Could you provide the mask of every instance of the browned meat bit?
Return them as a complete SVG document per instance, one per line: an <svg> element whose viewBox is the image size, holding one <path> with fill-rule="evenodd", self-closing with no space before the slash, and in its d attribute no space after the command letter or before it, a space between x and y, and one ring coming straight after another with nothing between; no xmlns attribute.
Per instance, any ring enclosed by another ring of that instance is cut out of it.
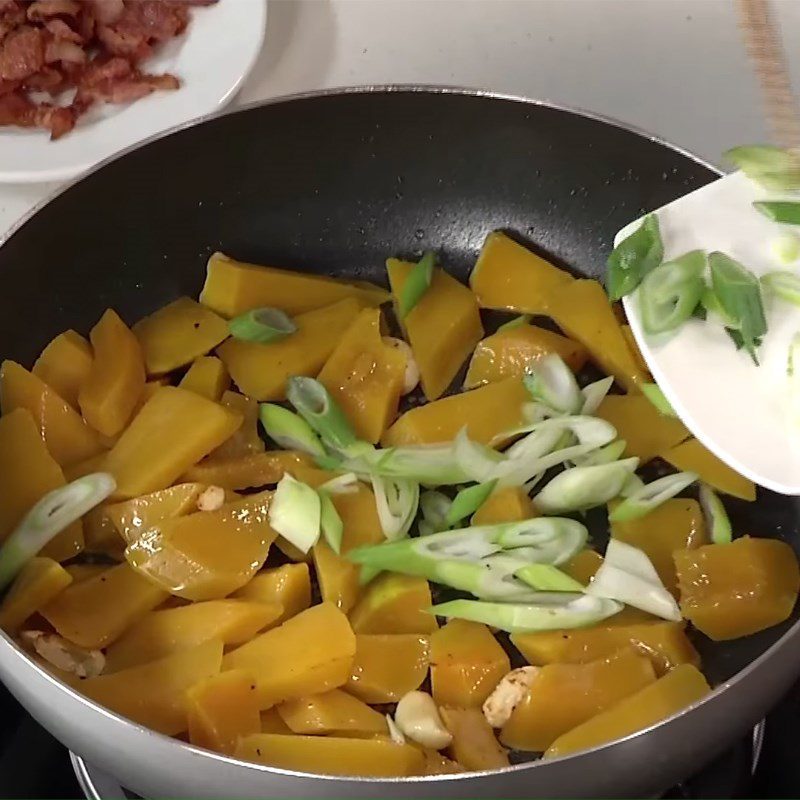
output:
<svg viewBox="0 0 800 800"><path fill-rule="evenodd" d="M68 107L60 107L44 103L34 103L25 96L17 92L13 92L0 96L0 125L13 125L21 127L40 127L50 130L52 140L56 139L68 132L74 127L75 119L72 109Z"/></svg>
<svg viewBox="0 0 800 800"><path fill-rule="evenodd" d="M111 54L126 56L137 62L146 58L152 53L152 45L169 40L183 31L188 23L188 12L184 6L162 0L136 0L125 4L124 11L117 21L110 25L98 25L97 36Z"/></svg>
<svg viewBox="0 0 800 800"><path fill-rule="evenodd" d="M32 21L42 21L51 17L62 16L74 17L78 15L81 9L81 3L76 0L36 0L28 6L27 13L27 18Z"/></svg>
<svg viewBox="0 0 800 800"><path fill-rule="evenodd" d="M83 73L75 100L75 106L81 109L89 106L94 102L124 103L133 101L145 96L155 90L173 90L179 87L178 79L171 75L147 75L136 70L126 58L115 57L103 62L93 61Z"/></svg>
<svg viewBox="0 0 800 800"><path fill-rule="evenodd" d="M54 18L46 21L44 26L46 30L56 38L73 42L80 44L83 42L83 35L69 26L64 20L58 18Z"/></svg>
<svg viewBox="0 0 800 800"><path fill-rule="evenodd" d="M44 63L44 44L41 30L28 26L23 26L8 34L0 45L0 80L24 80L39 71Z"/></svg>

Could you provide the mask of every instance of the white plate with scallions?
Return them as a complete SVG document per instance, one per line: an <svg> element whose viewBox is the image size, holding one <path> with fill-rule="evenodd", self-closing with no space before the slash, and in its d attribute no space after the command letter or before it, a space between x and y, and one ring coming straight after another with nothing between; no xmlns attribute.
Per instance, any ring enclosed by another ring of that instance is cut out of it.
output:
<svg viewBox="0 0 800 800"><path fill-rule="evenodd" d="M784 153L770 148L739 148L744 157L738 165L747 171L730 174L654 212L663 250L656 254L659 267L650 266L640 285L623 298L626 314L651 374L682 421L705 446L736 471L764 487L783 494L800 495L800 367L792 368L792 348L798 349L797 365L800 359L800 226L774 219L793 219L800 210L796 180L779 180ZM622 230L615 239L616 251L643 224L638 220Z"/></svg>

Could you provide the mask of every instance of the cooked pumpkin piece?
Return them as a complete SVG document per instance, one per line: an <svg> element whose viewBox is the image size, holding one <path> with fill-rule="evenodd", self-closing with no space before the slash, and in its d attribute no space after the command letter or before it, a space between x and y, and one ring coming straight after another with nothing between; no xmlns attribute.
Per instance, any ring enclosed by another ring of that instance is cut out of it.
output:
<svg viewBox="0 0 800 800"><path fill-rule="evenodd" d="M554 266L540 256L519 244L500 231L494 231L487 236L478 259L470 277L470 285L481 307L538 314L547 313L552 302L562 288L574 280L570 274Z"/></svg>
<svg viewBox="0 0 800 800"><path fill-rule="evenodd" d="M83 516L84 548L85 552L94 555L102 555L114 561L121 561L124 557L125 542L121 537L116 527L106 513L106 506L98 506Z"/></svg>
<svg viewBox="0 0 800 800"><path fill-rule="evenodd" d="M524 407L531 399L520 378L510 378L502 381L440 399L411 409L403 414L388 430L381 441L386 446L414 445L452 442L460 430L466 426L469 437L473 440L485 444L498 444L504 442L502 435L525 424Z"/></svg>
<svg viewBox="0 0 800 800"><path fill-rule="evenodd" d="M366 703L384 703L397 702L407 693L419 688L427 676L430 659L430 643L428 637L415 634L369 635L358 634L356 638L356 650L346 690Z"/></svg>
<svg viewBox="0 0 800 800"><path fill-rule="evenodd" d="M500 741L509 748L539 752L545 750L560 736L626 697L656 681L656 675L650 660L630 647L606 658L582 664L551 664L537 669L527 696L516 707L500 733Z"/></svg>
<svg viewBox="0 0 800 800"><path fill-rule="evenodd" d="M273 492L263 492L235 500L214 511L199 511L193 514L165 519L153 527L142 531L126 550L126 559L137 571L170 593L192 600L219 599L244 586L265 562L276 533L268 523L268 511Z"/></svg>
<svg viewBox="0 0 800 800"><path fill-rule="evenodd" d="M19 628L29 617L42 608L57 596L73 581L73 577L57 562L49 558L41 557L33 557L22 569L8 590L0 603L0 628L10 634L15 634Z"/></svg>
<svg viewBox="0 0 800 800"><path fill-rule="evenodd" d="M186 698L189 741L194 745L229 755L233 753L240 738L261 732L261 723L254 677L244 670L232 670L210 676L196 683L187 690Z"/></svg>
<svg viewBox="0 0 800 800"><path fill-rule="evenodd" d="M290 451L280 451L276 450L235 457L226 460L206 459L191 467L181 476L182 480L217 486L233 491L261 487L277 483L287 471L291 471L293 467L310 463L309 459L303 454Z"/></svg>
<svg viewBox="0 0 800 800"><path fill-rule="evenodd" d="M521 378L527 373L529 364L534 363L549 354L558 354L572 370L577 372L583 367L588 357L586 350L582 345L554 332L530 324L523 324L512 328L499 330L494 334L480 341L474 350L464 383L464 388L469 389L488 383L493 383L508 378Z"/></svg>
<svg viewBox="0 0 800 800"><path fill-rule="evenodd" d="M289 564L259 572L252 580L234 593L232 597L281 606L282 612L274 624L279 624L309 607L311 603L311 583L308 565L304 563Z"/></svg>
<svg viewBox="0 0 800 800"><path fill-rule="evenodd" d="M133 331L140 342L148 375L161 375L192 363L196 358L206 355L229 336L227 321L188 297L181 297L141 320L133 327Z"/></svg>
<svg viewBox="0 0 800 800"><path fill-rule="evenodd" d="M322 603L301 612L278 627L261 634L246 644L225 655L223 669L247 669L256 676L260 708L264 709L281 702L306 695L324 692L344 685L348 680L356 649L355 637L345 615L330 603Z"/></svg>
<svg viewBox="0 0 800 800"><path fill-rule="evenodd" d="M32 373L39 378L75 409L78 410L78 395L91 370L93 358L91 346L85 338L73 330L68 330L54 338L45 348L34 364Z"/></svg>
<svg viewBox="0 0 800 800"><path fill-rule="evenodd" d="M438 705L469 708L480 707L498 683L510 670L509 658L497 640L485 625L458 619L453 619L431 635L431 675L432 695Z"/></svg>
<svg viewBox="0 0 800 800"><path fill-rule="evenodd" d="M192 391L208 399L218 402L230 385L230 377L223 363L216 356L202 356L195 359L189 369L179 383L180 388Z"/></svg>
<svg viewBox="0 0 800 800"><path fill-rule="evenodd" d="M291 731L298 734L326 734L338 732L388 733L386 717L355 697L339 689L334 689L325 693L300 697L280 704L277 708L278 713Z"/></svg>
<svg viewBox="0 0 800 800"><path fill-rule="evenodd" d="M15 362L7 360L0 365L0 403L4 415L22 407L29 411L52 457L62 468L101 454L104 449L99 437L87 424L75 409L39 378Z"/></svg>
<svg viewBox="0 0 800 800"><path fill-rule="evenodd" d="M733 639L749 635L782 622L788 618L794 607L800 586L800 572L796 555L789 545L780 540L745 537L726 544L711 544L692 550L679 550L674 555L680 593L681 612L700 631L716 641Z"/></svg>
<svg viewBox="0 0 800 800"><path fill-rule="evenodd" d="M481 710L477 708L455 708L441 707L440 711L443 721L454 738L448 750L450 757L468 770L480 771L484 770L499 769L509 766L507 753L500 744Z"/></svg>
<svg viewBox="0 0 800 800"><path fill-rule="evenodd" d="M389 739L366 739L329 736L290 736L274 734L258 734L241 739L235 753L235 758L284 769L330 775L372 777L403 777L420 774L424 767L424 757L422 751L408 744L397 744Z"/></svg>
<svg viewBox="0 0 800 800"><path fill-rule="evenodd" d="M352 298L346 298L336 303L301 314L294 319L298 331L283 339L265 344L234 339L229 339L216 350L241 392L258 401L285 399L287 378L302 375L315 377L328 359L349 326L358 315L360 308L358 301Z"/></svg>
<svg viewBox="0 0 800 800"><path fill-rule="evenodd" d="M592 549L586 548L579 552L568 561L560 566L560 569L575 580L584 585L588 584L602 564L603 560L602 556Z"/></svg>
<svg viewBox="0 0 800 800"><path fill-rule="evenodd" d="M562 756L608 743L653 725L677 713L706 696L711 690L706 680L696 667L689 664L681 664L659 679L562 735L545 752L545 758Z"/></svg>
<svg viewBox="0 0 800 800"><path fill-rule="evenodd" d="M435 268L430 286L402 323L420 373L420 378L425 397L430 400L438 399L445 392L483 334L478 305L472 292L441 268ZM387 271L396 305L408 277L415 265L395 259L387 259Z"/></svg>
<svg viewBox="0 0 800 800"><path fill-rule="evenodd" d="M377 306L389 300L390 294L379 286L365 282L351 282L313 274L239 262L217 251L208 260L206 280L199 301L207 307L226 317L232 317L258 307L275 307L289 314L299 314L327 306L347 298L355 299L363 306Z"/></svg>
<svg viewBox="0 0 800 800"><path fill-rule="evenodd" d="M186 731L188 726L188 708L187 691L199 682L219 673L222 659L223 644L219 641L211 640L191 649L178 652L152 662L111 674L88 679L80 683L80 691L89 698L115 712L151 729L167 735L175 735Z"/></svg>
<svg viewBox="0 0 800 800"><path fill-rule="evenodd" d="M500 489L496 489L478 509L471 519L471 525L475 526L525 520L536 517L538 513L531 499L523 487L507 487Z"/></svg>
<svg viewBox="0 0 800 800"><path fill-rule="evenodd" d="M314 565L322 599L333 604L347 614L356 602L360 592L359 579L359 566L333 551L326 541L320 539L313 547L312 551Z"/></svg>
<svg viewBox="0 0 800 800"><path fill-rule="evenodd" d="M371 581L350 616L353 629L357 634L418 634L431 633L437 629L436 617L427 611L432 605L430 586L424 578L393 573L386 573Z"/></svg>
<svg viewBox="0 0 800 800"><path fill-rule="evenodd" d="M225 391L220 399L221 405L242 416L242 424L227 441L209 455L208 462L215 461L221 461L264 452L265 444L259 433L259 410L258 403L253 399L234 391Z"/></svg>
<svg viewBox="0 0 800 800"><path fill-rule="evenodd" d="M381 336L380 309L364 309L353 321L338 343L317 378L328 390L346 414L359 438L375 444L395 418L403 388L406 360L402 353L384 342Z"/></svg>

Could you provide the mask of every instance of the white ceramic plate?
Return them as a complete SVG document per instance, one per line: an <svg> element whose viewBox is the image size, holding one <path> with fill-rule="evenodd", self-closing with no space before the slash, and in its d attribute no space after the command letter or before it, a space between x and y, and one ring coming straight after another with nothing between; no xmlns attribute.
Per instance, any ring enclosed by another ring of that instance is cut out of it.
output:
<svg viewBox="0 0 800 800"><path fill-rule="evenodd" d="M156 92L132 104L99 106L81 119L74 130L57 141L50 141L48 132L0 126L0 182L39 182L70 179L120 150L161 131L219 109L231 100L254 65L263 44L267 12L267 0L220 0L215 6L192 8L190 23L185 34L159 48L156 54L142 65L145 70L157 73L170 71L183 82L179 90L172 92Z"/></svg>

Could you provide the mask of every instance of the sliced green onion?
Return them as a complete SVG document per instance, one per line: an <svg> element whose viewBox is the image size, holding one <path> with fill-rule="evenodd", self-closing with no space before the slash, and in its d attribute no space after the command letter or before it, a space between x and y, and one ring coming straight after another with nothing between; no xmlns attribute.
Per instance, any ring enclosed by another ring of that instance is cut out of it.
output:
<svg viewBox="0 0 800 800"><path fill-rule="evenodd" d="M453 453L456 463L463 472L468 475L469 479L481 483L486 482L495 478L498 466L505 460L503 455L482 444L469 439L466 427L463 427L456 436L453 442Z"/></svg>
<svg viewBox="0 0 800 800"><path fill-rule="evenodd" d="M673 595L666 589L647 555L639 549L613 538L608 543L603 563L586 589L587 594L618 601L671 621L681 621L681 614Z"/></svg>
<svg viewBox="0 0 800 800"><path fill-rule="evenodd" d="M529 323L531 319L531 315L525 314L516 317L513 319L501 325L497 328L497 332L506 331L520 327Z"/></svg>
<svg viewBox="0 0 800 800"><path fill-rule="evenodd" d="M381 527L385 537L390 541L400 539L407 534L413 522L417 512L420 497L419 484L413 481L402 479L394 479L372 476L371 480Z"/></svg>
<svg viewBox="0 0 800 800"><path fill-rule="evenodd" d="M262 403L259 407L259 415L261 423L267 435L281 447L285 449L296 450L315 456L324 457L325 451L319 439L312 428L302 417L279 405L267 403Z"/></svg>
<svg viewBox="0 0 800 800"><path fill-rule="evenodd" d="M565 470L550 480L534 498L534 503L543 513L551 514L585 510L601 505L618 496L623 487L638 465L638 458L630 458L625 460L594 466L580 466Z"/></svg>
<svg viewBox="0 0 800 800"><path fill-rule="evenodd" d="M358 581L360 587L364 587L380 574L383 570L362 565L360 569Z"/></svg>
<svg viewBox="0 0 800 800"><path fill-rule="evenodd" d="M695 250L669 262L662 264L648 274L642 282L639 291L642 320L645 331L649 334L657 334L673 331L689 319L700 301L704 287L703 274L706 264L706 254L700 250Z"/></svg>
<svg viewBox="0 0 800 800"><path fill-rule="evenodd" d="M613 376L609 376L600 380L587 385L581 389L584 400L580 414L584 415L593 415L597 410L607 395L613 383Z"/></svg>
<svg viewBox="0 0 800 800"><path fill-rule="evenodd" d="M795 305L800 305L800 276L791 271L772 271L762 276L760 280L763 287L770 292L782 299Z"/></svg>
<svg viewBox="0 0 800 800"><path fill-rule="evenodd" d="M311 487L293 478L290 474L286 473L278 483L268 510L268 515L270 526L303 553L308 553L319 538L321 521L321 503L319 494Z"/></svg>
<svg viewBox="0 0 800 800"><path fill-rule="evenodd" d="M612 442L587 455L574 459L573 462L576 466L590 466L608 464L617 461L621 457L625 450L627 445L626 441L620 439Z"/></svg>
<svg viewBox="0 0 800 800"><path fill-rule="evenodd" d="M625 483L620 493L621 497L626 498L636 493L645 487L645 483L639 476L632 472L628 479Z"/></svg>
<svg viewBox="0 0 800 800"><path fill-rule="evenodd" d="M703 291L700 302L703 309L708 313L714 314L720 318L724 326L728 328L735 327L736 321L728 315L711 287L706 286Z"/></svg>
<svg viewBox="0 0 800 800"><path fill-rule="evenodd" d="M455 600L433 606L430 613L447 618L455 618L478 622L512 633L520 633L584 627L598 623L622 610L623 605L612 600L586 595L573 596L566 594L560 599L548 597L549 602L536 604L497 603L468 600Z"/></svg>
<svg viewBox="0 0 800 800"><path fill-rule="evenodd" d="M640 226L617 245L609 257L607 263L606 287L610 299L613 303L634 291L646 275L661 264L664 252L658 217L653 213L644 218Z"/></svg>
<svg viewBox="0 0 800 800"><path fill-rule="evenodd" d="M681 472L676 474L666 476L649 483L628 495L613 511L608 518L613 522L622 522L635 519L646 515L659 506L682 491L698 479L698 474L691 472Z"/></svg>
<svg viewBox="0 0 800 800"><path fill-rule="evenodd" d="M753 206L765 216L779 223L796 225L800 225L800 202L782 201L758 201L753 203Z"/></svg>
<svg viewBox="0 0 800 800"><path fill-rule="evenodd" d="M800 259L800 237L793 233L785 233L776 237L771 241L770 246L773 254L779 263L783 265L788 265L793 264Z"/></svg>
<svg viewBox="0 0 800 800"><path fill-rule="evenodd" d="M528 364L527 373L523 379L526 388L534 400L538 401L563 414L575 414L583 407L584 399L573 373L560 356L553 352L536 361Z"/></svg>
<svg viewBox="0 0 800 800"><path fill-rule="evenodd" d="M723 544L732 542L732 527L724 505L716 493L706 483L701 483L699 491L699 501L705 518L706 526L709 531L712 542L716 544Z"/></svg>
<svg viewBox="0 0 800 800"><path fill-rule="evenodd" d="M431 285L435 263L435 253L427 251L409 273L398 298L400 316L403 320L420 301Z"/></svg>
<svg viewBox="0 0 800 800"><path fill-rule="evenodd" d="M451 526L445 521L448 512L452 503L451 499L441 492L434 490L429 490L421 494L419 504L421 512L423 516L423 522L427 523L425 530L429 533L441 531ZM422 527L419 532L422 533Z"/></svg>
<svg viewBox="0 0 800 800"><path fill-rule="evenodd" d="M359 481L357 475L351 472L336 476L319 486L319 490L327 493L331 495L350 494L358 493L359 487Z"/></svg>
<svg viewBox="0 0 800 800"><path fill-rule="evenodd" d="M323 491L319 491L320 507L320 524L322 533L325 539L333 551L338 554L340 553L344 529L343 522L329 494Z"/></svg>
<svg viewBox="0 0 800 800"><path fill-rule="evenodd" d="M87 475L48 493L37 502L22 519L0 548L0 590L6 587L16 576L23 566L57 535L111 495L116 490L116 481L110 473L99 472Z"/></svg>
<svg viewBox="0 0 800 800"><path fill-rule="evenodd" d="M724 154L725 158L731 162L751 179L755 181L768 190L777 191L791 191L800 188L800 166L797 158L792 152L776 147L768 145L753 145L733 148Z"/></svg>
<svg viewBox="0 0 800 800"><path fill-rule="evenodd" d="M341 466L363 476L377 475L390 478L403 478L415 481L426 486L437 486L452 485L469 482L474 479L458 465L452 444L445 445L421 445L364 451L356 457L345 460Z"/></svg>
<svg viewBox="0 0 800 800"><path fill-rule="evenodd" d="M232 319L228 323L229 332L233 338L245 341L265 344L278 341L296 332L297 327L290 317L277 308L264 307L248 311Z"/></svg>
<svg viewBox="0 0 800 800"><path fill-rule="evenodd" d="M305 377L290 377L287 382L287 398L303 418L320 436L325 444L333 449L346 454L360 452L371 449L371 446L359 441L350 423L342 410L323 384L313 378Z"/></svg>
<svg viewBox="0 0 800 800"><path fill-rule="evenodd" d="M583 592L585 587L580 583L553 565L537 563L525 566L515 573L517 577L534 589L540 591L565 592Z"/></svg>
<svg viewBox="0 0 800 800"><path fill-rule="evenodd" d="M713 290L727 316L734 321L733 325L742 341L742 345L750 355L754 362L758 364L756 351L757 341L767 332L767 327L758 279L742 265L721 252L712 252L709 257Z"/></svg>
<svg viewBox="0 0 800 800"><path fill-rule="evenodd" d="M491 494L497 484L497 480L493 480L462 489L453 500L445 515L444 522L447 527L452 527L473 514L481 507Z"/></svg>
<svg viewBox="0 0 800 800"><path fill-rule="evenodd" d="M653 383L644 383L639 386L645 396L662 415L676 418L678 416L667 399L663 392L657 384Z"/></svg>

